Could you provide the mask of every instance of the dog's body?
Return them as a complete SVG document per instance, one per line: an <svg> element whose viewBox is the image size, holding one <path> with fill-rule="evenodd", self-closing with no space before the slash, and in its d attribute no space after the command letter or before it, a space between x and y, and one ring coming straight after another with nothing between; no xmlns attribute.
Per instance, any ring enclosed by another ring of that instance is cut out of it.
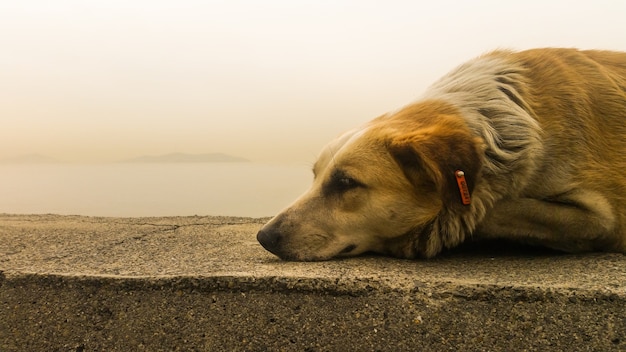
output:
<svg viewBox="0 0 626 352"><path fill-rule="evenodd" d="M445 248L454 247L468 238L505 238L571 252L599 250L626 252L626 66L626 53L564 49L537 49L522 52L496 51L473 60L459 67L434 84L420 100L397 111L377 118L330 143L322 152L314 167L315 178L312 188L262 228L257 237L264 247L281 258L291 260L321 260L371 251L405 258L432 257ZM468 192L471 199L464 205Z"/></svg>

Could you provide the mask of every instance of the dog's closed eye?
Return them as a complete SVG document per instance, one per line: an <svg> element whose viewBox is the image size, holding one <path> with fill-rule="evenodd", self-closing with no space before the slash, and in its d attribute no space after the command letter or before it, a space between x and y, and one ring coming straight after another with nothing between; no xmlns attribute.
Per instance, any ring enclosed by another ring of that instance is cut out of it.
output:
<svg viewBox="0 0 626 352"><path fill-rule="evenodd" d="M339 179L338 180L339 186L344 189L349 189L354 188L359 186L359 183L355 180L353 178L347 177L343 177Z"/></svg>
<svg viewBox="0 0 626 352"><path fill-rule="evenodd" d="M336 170L331 176L328 182L324 186L324 192L327 194L341 194L346 192L349 190L361 187L365 187L365 185L341 170Z"/></svg>

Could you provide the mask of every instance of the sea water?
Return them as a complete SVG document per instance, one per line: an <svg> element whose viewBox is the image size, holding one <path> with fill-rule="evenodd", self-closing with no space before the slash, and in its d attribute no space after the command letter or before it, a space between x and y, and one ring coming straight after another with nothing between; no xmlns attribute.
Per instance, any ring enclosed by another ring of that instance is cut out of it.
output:
<svg viewBox="0 0 626 352"><path fill-rule="evenodd" d="M245 162L247 163L197 163L137 164L114 163L108 164L54 164L0 165L0 213L23 214L55 213L53 214L128 217L151 216L216 215L260 217L272 216L288 205L307 189L313 179L309 165L271 165Z"/></svg>

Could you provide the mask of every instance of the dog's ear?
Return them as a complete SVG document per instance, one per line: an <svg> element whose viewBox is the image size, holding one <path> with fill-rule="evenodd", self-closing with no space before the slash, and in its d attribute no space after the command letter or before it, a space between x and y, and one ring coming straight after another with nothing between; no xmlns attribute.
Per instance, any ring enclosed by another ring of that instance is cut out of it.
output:
<svg viewBox="0 0 626 352"><path fill-rule="evenodd" d="M434 191L439 194L444 205L448 207L464 207L471 197L481 166L482 141L478 138L474 137L466 129L443 129L439 130L431 128L427 131L421 130L393 137L387 144L389 151L408 179L414 186L418 192ZM462 177L470 197L461 194L464 190L457 180L457 171L463 171Z"/></svg>

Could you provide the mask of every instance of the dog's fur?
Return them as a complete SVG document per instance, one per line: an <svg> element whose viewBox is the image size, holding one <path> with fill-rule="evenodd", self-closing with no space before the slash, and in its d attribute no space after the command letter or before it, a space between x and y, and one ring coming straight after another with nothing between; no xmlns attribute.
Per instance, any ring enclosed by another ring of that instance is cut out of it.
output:
<svg viewBox="0 0 626 352"><path fill-rule="evenodd" d="M602 250L626 253L626 110L626 53L549 48L518 52L495 51L463 64L431 86L420 100L399 110L374 119L360 128L347 132L325 147L314 166L313 186L289 207L268 222L258 233L257 239L268 250L285 260L318 260L375 252L404 258L431 257L470 238L504 238L570 252ZM455 175L456 169L464 172L471 196L471 204L463 205Z"/></svg>

